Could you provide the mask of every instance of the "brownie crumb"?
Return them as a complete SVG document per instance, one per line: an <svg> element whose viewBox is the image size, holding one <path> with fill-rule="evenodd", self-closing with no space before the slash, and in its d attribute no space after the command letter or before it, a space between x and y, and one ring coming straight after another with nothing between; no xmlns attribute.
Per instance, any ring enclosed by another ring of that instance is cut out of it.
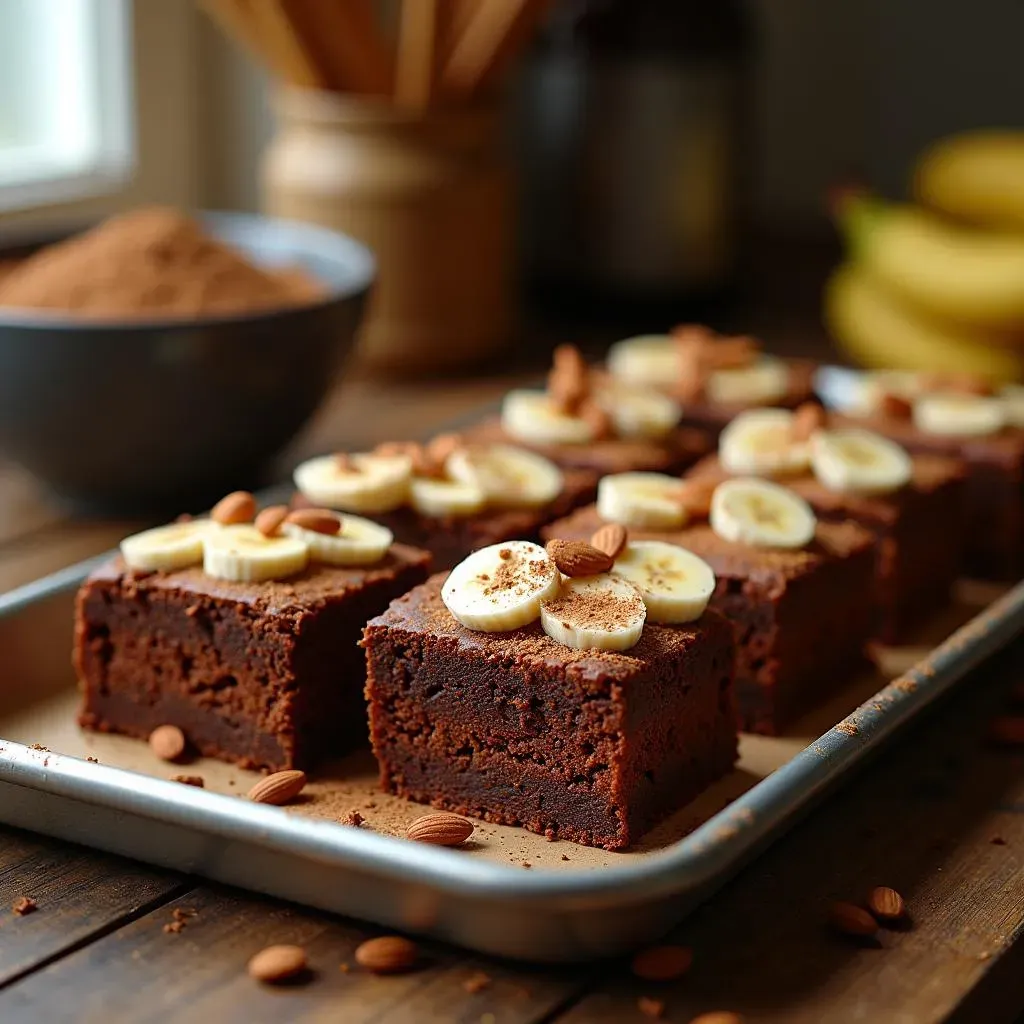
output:
<svg viewBox="0 0 1024 1024"><path fill-rule="evenodd" d="M347 824L355 827L359 827L364 823L365 819L361 813L357 810L352 810L347 814L345 821Z"/></svg>
<svg viewBox="0 0 1024 1024"><path fill-rule="evenodd" d="M561 860L567 862L571 859L565 854L561 854Z"/></svg>
<svg viewBox="0 0 1024 1024"><path fill-rule="evenodd" d="M15 914L19 916L25 916L34 912L38 909L38 905L35 899L25 896L16 898L12 905L12 909Z"/></svg>
<svg viewBox="0 0 1024 1024"><path fill-rule="evenodd" d="M665 1008L665 1002L648 997L640 997L637 1002L638 1010L645 1016L652 1019L660 1019L664 1016Z"/></svg>
<svg viewBox="0 0 1024 1024"><path fill-rule="evenodd" d="M37 751L49 752L49 748L41 744L37 743L30 744L30 749Z"/></svg>
<svg viewBox="0 0 1024 1024"><path fill-rule="evenodd" d="M372 800L368 800L363 804L364 809L376 809L377 805L376 801Z"/></svg>
<svg viewBox="0 0 1024 1024"><path fill-rule="evenodd" d="M178 934L185 928L185 921L172 921L163 925L163 932L169 934Z"/></svg>
<svg viewBox="0 0 1024 1024"><path fill-rule="evenodd" d="M491 979L485 972L475 972L463 981L462 986L463 990L469 994L476 994L491 986Z"/></svg>
<svg viewBox="0 0 1024 1024"><path fill-rule="evenodd" d="M991 844L1001 846L1008 845L1006 839L998 835L993 837L989 840Z"/></svg>
<svg viewBox="0 0 1024 1024"><path fill-rule="evenodd" d="M172 921L163 925L163 932L169 934L177 934L183 931L189 919L196 916L196 910L189 908L174 908L171 913Z"/></svg>
<svg viewBox="0 0 1024 1024"><path fill-rule="evenodd" d="M92 763L99 764L99 760L96 756L89 755L86 759L88 763Z"/></svg>
<svg viewBox="0 0 1024 1024"><path fill-rule="evenodd" d="M528 861L523 861L522 860L521 865L524 869L527 869L532 868L532 863Z"/></svg>
<svg viewBox="0 0 1024 1024"><path fill-rule="evenodd" d="M205 783L204 777L198 775L178 774L171 777L171 781L199 788L205 788Z"/></svg>

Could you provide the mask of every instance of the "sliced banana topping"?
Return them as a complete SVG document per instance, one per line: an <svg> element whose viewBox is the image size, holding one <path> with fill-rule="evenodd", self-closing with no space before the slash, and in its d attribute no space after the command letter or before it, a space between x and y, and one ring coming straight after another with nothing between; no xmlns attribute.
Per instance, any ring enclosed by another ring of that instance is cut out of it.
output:
<svg viewBox="0 0 1024 1024"><path fill-rule="evenodd" d="M197 519L153 528L126 538L119 545L125 563L131 568L144 571L173 571L203 563L204 539L208 533L222 528L208 519Z"/></svg>
<svg viewBox="0 0 1024 1024"><path fill-rule="evenodd" d="M310 552L308 545L299 537L284 535L267 537L252 524L239 524L222 527L205 535L203 539L203 568L207 575L238 582L255 582L285 578L302 571L308 563Z"/></svg>
<svg viewBox="0 0 1024 1024"><path fill-rule="evenodd" d="M682 415L682 409L673 399L654 390L611 383L598 388L595 395L597 402L610 415L617 436L624 438L657 439L667 436L677 425Z"/></svg>
<svg viewBox="0 0 1024 1024"><path fill-rule="evenodd" d="M616 560L611 572L634 585L641 595L650 619L655 622L671 624L694 621L702 615L715 589L716 581L713 571L707 563L693 553L678 546L660 541L631 541Z"/></svg>
<svg viewBox="0 0 1024 1024"><path fill-rule="evenodd" d="M471 485L480 490L487 502L506 507L541 507L555 500L562 491L563 477L557 466L549 460L537 454L511 445L495 444L491 445L473 445L457 448L445 461L445 471L452 480Z"/></svg>
<svg viewBox="0 0 1024 1024"><path fill-rule="evenodd" d="M472 515L480 511L486 503L484 491L474 483L424 477L413 477L410 483L410 501L413 508L422 515L438 518L447 517L463 517Z"/></svg>
<svg viewBox="0 0 1024 1024"><path fill-rule="evenodd" d="M717 487L712 497L710 523L715 533L727 541L765 547L794 549L805 547L814 538L816 522L815 515L807 502L790 490L770 481L756 478L737 478L723 482Z"/></svg>
<svg viewBox="0 0 1024 1024"><path fill-rule="evenodd" d="M561 411L546 392L526 390L512 390L505 396L502 407L502 425L507 435L527 443L538 444L586 444L594 439L594 427L585 420Z"/></svg>
<svg viewBox="0 0 1024 1024"><path fill-rule="evenodd" d="M597 511L603 520L638 529L667 530L677 529L686 524L686 512L680 496L681 481L677 478L657 473L629 472L602 477L598 484Z"/></svg>
<svg viewBox="0 0 1024 1024"><path fill-rule="evenodd" d="M789 393L789 368L783 360L767 356L761 356L749 366L719 369L710 373L705 388L708 400L713 403L744 405L766 405L784 398Z"/></svg>
<svg viewBox="0 0 1024 1024"><path fill-rule="evenodd" d="M367 453L348 456L325 455L311 459L299 465L294 472L294 481L299 491L317 505L356 513L371 514L387 512L399 507L407 500L412 472L412 459L405 454L383 455Z"/></svg>
<svg viewBox="0 0 1024 1024"><path fill-rule="evenodd" d="M537 544L525 541L511 541L479 549L453 569L442 587L442 600L455 619L470 629L486 632L506 631L524 626L538 619L541 602L555 597L560 587L561 577L545 550Z"/></svg>
<svg viewBox="0 0 1024 1024"><path fill-rule="evenodd" d="M966 394L937 392L920 396L913 404L913 422L918 429L931 434L969 437L996 434L1007 425L1008 417L1004 404L999 398Z"/></svg>
<svg viewBox="0 0 1024 1024"><path fill-rule="evenodd" d="M764 476L781 476L805 472L809 466L809 447L806 442L796 440L793 435L794 417L792 411L781 409L753 409L742 413L733 419L721 433L719 443L719 456L723 468L727 473Z"/></svg>
<svg viewBox="0 0 1024 1024"><path fill-rule="evenodd" d="M644 602L635 587L625 580L606 574L567 579L555 595L540 605L541 625L545 632L559 643L577 650L625 650L635 646L641 637L647 612Z"/></svg>
<svg viewBox="0 0 1024 1024"><path fill-rule="evenodd" d="M279 528L283 534L300 540L307 545L312 561L341 566L370 564L378 562L385 556L394 539L390 530L365 518L338 512L337 516L341 525L338 533L329 534L304 528L296 523L286 522Z"/></svg>
<svg viewBox="0 0 1024 1024"><path fill-rule="evenodd" d="M914 471L911 456L898 444L875 433L861 429L852 428L839 430L820 430L811 436L811 466L818 479L831 491L867 494L882 494L899 490L910 481Z"/></svg>
<svg viewBox="0 0 1024 1024"><path fill-rule="evenodd" d="M609 371L615 378L628 384L648 387L663 388L675 382L682 373L683 359L679 343L669 335L643 335L625 339L612 345L608 351L607 364Z"/></svg>

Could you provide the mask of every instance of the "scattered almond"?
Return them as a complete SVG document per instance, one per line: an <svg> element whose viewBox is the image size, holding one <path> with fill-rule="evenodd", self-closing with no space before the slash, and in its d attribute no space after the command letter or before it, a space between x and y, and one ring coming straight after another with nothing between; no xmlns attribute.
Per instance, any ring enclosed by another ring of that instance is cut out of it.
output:
<svg viewBox="0 0 1024 1024"><path fill-rule="evenodd" d="M181 729L173 725L162 725L153 730L149 736L148 741L152 751L158 758L171 762L179 760L182 756L186 748L186 739Z"/></svg>
<svg viewBox="0 0 1024 1024"><path fill-rule="evenodd" d="M590 542L592 546L609 557L614 561L624 549L628 541L628 534L625 527L617 523L608 523L599 528L592 536Z"/></svg>
<svg viewBox="0 0 1024 1024"><path fill-rule="evenodd" d="M638 1010L645 1016L652 1019L660 1019L664 1016L665 1008L665 1004L663 1001L648 997L643 996L638 998L637 1003Z"/></svg>
<svg viewBox="0 0 1024 1024"><path fill-rule="evenodd" d="M687 947L668 945L650 947L636 953L631 962L632 973L643 980L652 981L668 981L682 976L688 972L691 966L693 957L692 950Z"/></svg>
<svg viewBox="0 0 1024 1024"><path fill-rule="evenodd" d="M697 1016L690 1021L690 1024L743 1024L743 1020L740 1015L729 1011L711 1011Z"/></svg>
<svg viewBox="0 0 1024 1024"><path fill-rule="evenodd" d="M1017 746L1024 745L1024 716L1018 715L997 716L989 725L989 737L991 741L1000 745L1011 746Z"/></svg>
<svg viewBox="0 0 1024 1024"><path fill-rule="evenodd" d="M297 510L315 507L313 502L300 491L295 491L292 496L289 502L289 506L290 510Z"/></svg>
<svg viewBox="0 0 1024 1024"><path fill-rule="evenodd" d="M211 518L220 524L227 525L251 522L256 514L256 501L252 494L246 491L236 491L222 498L213 508L211 512Z"/></svg>
<svg viewBox="0 0 1024 1024"><path fill-rule="evenodd" d="M387 974L404 972L413 967L418 959L419 953L417 946L408 939L398 936L382 936L365 941L356 948L354 958L359 965L377 974Z"/></svg>
<svg viewBox="0 0 1024 1024"><path fill-rule="evenodd" d="M552 368L548 376L547 391L557 408L572 415L578 412L589 393L589 369L579 350L573 345L560 345L554 350Z"/></svg>
<svg viewBox="0 0 1024 1024"><path fill-rule="evenodd" d="M474 826L470 821L456 814L441 812L436 812L419 817L408 826L407 835L409 839L433 845L446 846L456 846L466 841L473 834Z"/></svg>
<svg viewBox="0 0 1024 1024"><path fill-rule="evenodd" d="M314 508L295 509L287 514L286 521L299 527L314 532L327 535L337 535L341 529L341 521L335 513L328 509Z"/></svg>
<svg viewBox="0 0 1024 1024"><path fill-rule="evenodd" d="M34 912L38 909L38 905L35 899L26 896L22 896L15 899L12 904L12 911L19 916L25 916Z"/></svg>
<svg viewBox="0 0 1024 1024"><path fill-rule="evenodd" d="M710 515L712 499L715 490L721 481L713 478L683 479L678 492L678 500L690 520L707 520Z"/></svg>
<svg viewBox="0 0 1024 1024"><path fill-rule="evenodd" d="M900 920L906 915L905 902L900 894L890 887L878 886L871 891L868 900L868 908L875 918L884 922L892 922Z"/></svg>
<svg viewBox="0 0 1024 1024"><path fill-rule="evenodd" d="M609 554L583 541L555 539L547 543L546 550L560 572L569 577L588 576L609 571L614 560Z"/></svg>
<svg viewBox="0 0 1024 1024"><path fill-rule="evenodd" d="M814 432L825 428L827 421L826 413L822 405L816 402L805 402L795 410L790 431L791 437L796 441L807 441Z"/></svg>
<svg viewBox="0 0 1024 1024"><path fill-rule="evenodd" d="M253 956L248 963L248 972L251 977L263 983L272 984L283 982L294 978L306 970L307 965L306 954L302 947L294 945L274 945L265 948Z"/></svg>
<svg viewBox="0 0 1024 1024"><path fill-rule="evenodd" d="M268 506L257 514L254 525L259 532L268 538L277 535L281 526L286 520L290 514L289 508L284 505Z"/></svg>
<svg viewBox="0 0 1024 1024"><path fill-rule="evenodd" d="M203 777L198 775L179 774L171 777L171 781L173 781L198 788L205 788L205 781Z"/></svg>
<svg viewBox="0 0 1024 1024"><path fill-rule="evenodd" d="M270 774L257 782L248 792L248 797L255 802L279 806L287 803L296 797L305 786L307 781L305 773L299 770L291 769Z"/></svg>
<svg viewBox="0 0 1024 1024"><path fill-rule="evenodd" d="M884 392L879 396L878 405L879 410L885 417L907 420L911 419L913 414L913 405L906 397L889 392Z"/></svg>
<svg viewBox="0 0 1024 1024"><path fill-rule="evenodd" d="M874 936L878 929L878 924L873 916L861 907L848 902L839 901L832 904L829 910L829 920L834 928L845 935L860 937L867 937Z"/></svg>

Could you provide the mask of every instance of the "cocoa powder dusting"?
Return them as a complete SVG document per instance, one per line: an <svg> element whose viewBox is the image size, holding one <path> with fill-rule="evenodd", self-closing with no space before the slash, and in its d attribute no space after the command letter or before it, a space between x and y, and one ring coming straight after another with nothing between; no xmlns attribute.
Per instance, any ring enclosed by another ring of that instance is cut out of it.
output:
<svg viewBox="0 0 1024 1024"><path fill-rule="evenodd" d="M93 317L131 318L156 314L186 316L243 313L310 303L323 295L323 287L301 269L266 270L253 265L235 250L204 234L198 222L171 208L151 206L115 216L86 233L39 250L0 277L0 306L71 311Z"/></svg>

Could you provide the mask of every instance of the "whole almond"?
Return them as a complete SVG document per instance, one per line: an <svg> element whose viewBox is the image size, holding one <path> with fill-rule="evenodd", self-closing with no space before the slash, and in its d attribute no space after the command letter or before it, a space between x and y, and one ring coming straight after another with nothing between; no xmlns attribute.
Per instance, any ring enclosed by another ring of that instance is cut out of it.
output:
<svg viewBox="0 0 1024 1024"><path fill-rule="evenodd" d="M578 411L579 417L590 426L594 441L606 440L614 435L614 425L611 415L601 406L597 402L587 398L581 404Z"/></svg>
<svg viewBox="0 0 1024 1024"><path fill-rule="evenodd" d="M906 915L905 902L900 894L892 888L884 886L878 886L871 891L868 901L868 908L877 920L888 922L899 921Z"/></svg>
<svg viewBox="0 0 1024 1024"><path fill-rule="evenodd" d="M307 509L315 507L313 502L300 491L295 491L289 501L289 510Z"/></svg>
<svg viewBox="0 0 1024 1024"><path fill-rule="evenodd" d="M248 797L255 802L279 806L287 803L296 797L305 786L307 781L305 773L299 770L290 769L270 774L257 782L248 792Z"/></svg>
<svg viewBox="0 0 1024 1024"><path fill-rule="evenodd" d="M846 935L858 937L870 937L876 935L878 928L878 924L874 917L863 908L848 902L839 901L832 904L829 910L829 920L833 927L840 932Z"/></svg>
<svg viewBox="0 0 1024 1024"><path fill-rule="evenodd" d="M577 412L589 393L589 369L579 350L573 345L560 345L554 350L552 368L548 375L547 390L550 397L559 410L572 414Z"/></svg>
<svg viewBox="0 0 1024 1024"><path fill-rule="evenodd" d="M989 726L989 739L994 743L1005 746L1019 746L1024 745L1024 715L1002 715L993 719Z"/></svg>
<svg viewBox="0 0 1024 1024"><path fill-rule="evenodd" d="M418 948L413 942L401 936L382 936L365 941L356 948L354 958L359 965L377 974L387 974L405 972L414 966L419 956Z"/></svg>
<svg viewBox="0 0 1024 1024"><path fill-rule="evenodd" d="M153 730L149 736L148 741L152 751L155 755L163 760L173 762L182 757L186 748L186 739L181 729L173 725L162 725Z"/></svg>
<svg viewBox="0 0 1024 1024"><path fill-rule="evenodd" d="M614 561L624 549L628 541L628 534L625 527L617 523L607 523L598 529L591 537L590 544L599 551L605 554Z"/></svg>
<svg viewBox="0 0 1024 1024"><path fill-rule="evenodd" d="M560 572L569 577L588 576L609 571L614 560L609 554L583 541L555 539L547 543L546 550Z"/></svg>
<svg viewBox="0 0 1024 1024"><path fill-rule="evenodd" d="M313 508L291 510L287 515L286 521L299 527L314 532L327 535L337 535L341 529L341 521L335 513L327 509Z"/></svg>
<svg viewBox="0 0 1024 1024"><path fill-rule="evenodd" d="M807 441L814 432L825 428L827 420L826 413L822 405L816 402L805 402L795 410L791 426L790 434L794 441Z"/></svg>
<svg viewBox="0 0 1024 1024"><path fill-rule="evenodd" d="M707 520L710 516L713 493L723 480L710 477L705 479L701 478L689 479L682 481L678 493L678 500L690 520Z"/></svg>
<svg viewBox="0 0 1024 1024"><path fill-rule="evenodd" d="M413 821L407 828L407 835L409 839L429 844L443 846L456 846L466 841L473 834L474 826L467 819L452 813L438 812L422 816Z"/></svg>
<svg viewBox="0 0 1024 1024"><path fill-rule="evenodd" d="M883 392L879 397L878 406L880 413L887 417L905 420L911 419L913 414L913 405L906 397L889 392Z"/></svg>
<svg viewBox="0 0 1024 1024"><path fill-rule="evenodd" d="M302 947L294 945L274 945L265 948L253 956L248 963L248 972L251 977L264 983L275 984L294 978L306 970L307 965L306 954Z"/></svg>
<svg viewBox="0 0 1024 1024"><path fill-rule="evenodd" d="M635 976L648 981L669 981L682 976L688 972L692 964L693 955L691 948L672 945L661 945L647 948L636 953L631 960L631 970Z"/></svg>
<svg viewBox="0 0 1024 1024"><path fill-rule="evenodd" d="M256 501L252 494L246 491L236 491L222 498L213 508L211 512L211 519L223 525L227 525L251 522L256 514Z"/></svg>
<svg viewBox="0 0 1024 1024"><path fill-rule="evenodd" d="M284 505L268 506L257 514L254 525L259 532L267 537L272 537L278 534L280 527L288 517L290 513L288 507Z"/></svg>

